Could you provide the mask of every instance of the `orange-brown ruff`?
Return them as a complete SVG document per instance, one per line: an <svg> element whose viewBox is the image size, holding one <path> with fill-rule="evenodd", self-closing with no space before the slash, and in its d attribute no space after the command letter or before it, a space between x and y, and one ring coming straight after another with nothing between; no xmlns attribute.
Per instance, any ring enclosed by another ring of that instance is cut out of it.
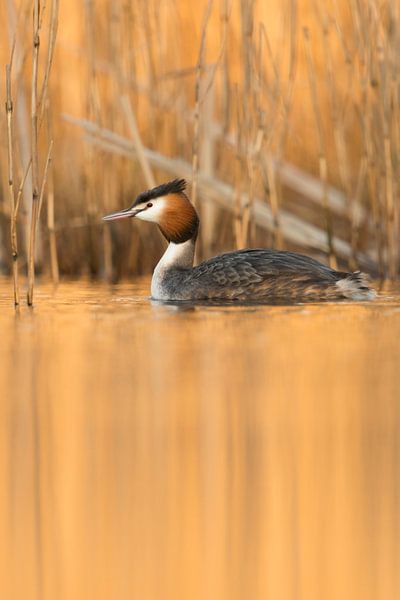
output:
<svg viewBox="0 0 400 600"><path fill-rule="evenodd" d="M158 225L165 238L170 242L179 243L183 243L197 234L199 223L196 211L185 194L182 192L169 194L167 203Z"/></svg>
<svg viewBox="0 0 400 600"><path fill-rule="evenodd" d="M152 298L168 301L219 300L254 302L300 302L350 299L360 301L373 299L377 293L369 286L367 276L359 272L352 273L337 271L303 254L267 249L247 249L225 253L193 267L194 253L199 224L197 213L185 193L186 183L182 178L164 184L140 194L130 208L107 215L103 220L111 220L132 217L156 223L169 243L167 250L157 265L153 274L151 288Z"/></svg>

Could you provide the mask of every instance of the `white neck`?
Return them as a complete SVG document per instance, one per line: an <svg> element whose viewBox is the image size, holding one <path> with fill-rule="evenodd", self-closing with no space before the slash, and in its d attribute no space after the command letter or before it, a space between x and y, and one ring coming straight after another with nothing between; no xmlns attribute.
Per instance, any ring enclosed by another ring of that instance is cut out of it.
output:
<svg viewBox="0 0 400 600"><path fill-rule="evenodd" d="M192 268L194 259L195 243L193 239L187 241L179 244L177 244L170 242L165 252L156 267L153 274L151 285L151 293L153 298L158 299L163 299L162 285L162 281L165 275L168 270L175 267L182 268Z"/></svg>

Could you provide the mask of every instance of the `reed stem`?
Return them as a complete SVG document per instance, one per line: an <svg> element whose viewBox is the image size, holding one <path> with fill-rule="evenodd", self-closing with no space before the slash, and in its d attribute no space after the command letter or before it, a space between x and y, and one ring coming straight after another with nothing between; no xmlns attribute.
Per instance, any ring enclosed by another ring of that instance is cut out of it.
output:
<svg viewBox="0 0 400 600"><path fill-rule="evenodd" d="M197 181L199 166L200 123L201 91L201 84L204 68L204 63L206 43L206 38L207 28L210 17L213 4L213 0L209 0L204 14L203 19L198 57L196 68L195 95L194 125L193 130L192 166L192 188L191 192L193 205L197 206Z"/></svg>
<svg viewBox="0 0 400 600"><path fill-rule="evenodd" d="M8 156L8 185L10 205L10 231L11 241L12 263L13 280L14 290L14 303L17 307L20 301L19 296L19 281L18 258L17 223L17 214L14 190L14 168L13 157L14 153L13 148L13 105L11 89L11 72L12 62L6 66L6 104L7 126Z"/></svg>
<svg viewBox="0 0 400 600"><path fill-rule="evenodd" d="M31 106L31 144L32 166L32 207L28 257L28 283L27 302L30 307L33 303L33 297L35 274L35 260L36 238L39 209L39 171L38 148L38 97L37 93L38 83L39 50L40 46L40 0L34 0L33 23L32 71Z"/></svg>
<svg viewBox="0 0 400 600"><path fill-rule="evenodd" d="M50 268L52 280L55 286L59 284L59 270L57 244L55 226L54 194L54 178L53 171L54 173L53 161L51 161L48 176L48 183L47 190L48 188L47 201L47 225L49 237L50 263ZM49 101L47 101L46 119L47 121L47 135L48 139L52 140L51 116L49 106Z"/></svg>
<svg viewBox="0 0 400 600"><path fill-rule="evenodd" d="M319 103L318 101L315 68L312 54L310 36L308 28L303 29L306 52L308 74L317 133L319 148L319 170L323 193L322 202L325 211L326 229L329 251L329 261L331 266L336 268L337 264L333 240L332 221L327 193L328 183L328 171L324 137Z"/></svg>

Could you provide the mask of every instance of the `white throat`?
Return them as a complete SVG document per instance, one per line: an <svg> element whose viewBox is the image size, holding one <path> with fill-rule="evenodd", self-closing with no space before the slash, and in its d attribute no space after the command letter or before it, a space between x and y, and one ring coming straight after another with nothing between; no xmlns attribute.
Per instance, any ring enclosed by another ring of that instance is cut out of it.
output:
<svg viewBox="0 0 400 600"><path fill-rule="evenodd" d="M165 299L165 293L163 293L163 280L168 270L172 268L189 268L193 267L195 244L192 238L185 242L178 244L170 242L165 252L156 267L153 274L151 285L151 294L154 299Z"/></svg>

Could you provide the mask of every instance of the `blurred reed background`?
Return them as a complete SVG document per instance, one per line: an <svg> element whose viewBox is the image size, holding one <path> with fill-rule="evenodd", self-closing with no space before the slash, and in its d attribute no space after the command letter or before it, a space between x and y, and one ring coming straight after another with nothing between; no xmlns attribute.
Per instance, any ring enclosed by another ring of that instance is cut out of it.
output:
<svg viewBox="0 0 400 600"><path fill-rule="evenodd" d="M255 0L219 0L188 3L181 0L94 0L40 3L40 46L38 56L38 167L27 171L34 143L31 109L35 47L32 52L32 12L38 0L6 0L0 7L5 32L0 43L1 62L4 66L13 57L9 88L13 103L12 138L14 205L9 190L6 110L1 121L0 265L4 274L12 271L9 218L15 215L20 270L25 271L35 214L31 204L41 210L36 246L36 269L58 281L59 275L87 275L115 280L128 275L149 272L159 256L163 244L156 229L142 224L102 224L101 215L129 204L141 190L176 176L185 176L191 183L190 194L202 217L199 258L207 257L218 251L248 245L302 250L341 267L362 269L387 280L399 275L399 181L400 5L389 0L326 0L272 0L268 3ZM24 181L18 216L14 204ZM1 79L6 100L6 78Z"/></svg>

